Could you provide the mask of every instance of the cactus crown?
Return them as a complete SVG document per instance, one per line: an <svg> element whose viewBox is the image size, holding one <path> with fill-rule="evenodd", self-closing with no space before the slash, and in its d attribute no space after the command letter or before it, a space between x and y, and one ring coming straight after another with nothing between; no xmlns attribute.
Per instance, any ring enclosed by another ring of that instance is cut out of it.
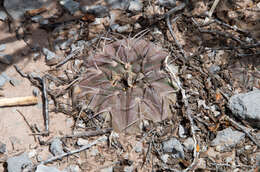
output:
<svg viewBox="0 0 260 172"><path fill-rule="evenodd" d="M122 39L124 40L119 40L105 46L102 51L88 57L86 65L87 67L86 75L79 85L87 97L90 108L97 112L104 111L105 109L110 111L112 115L112 126L117 131L121 131L127 128L130 132L140 121L140 119L147 119L156 122L163 120L170 114L169 107L170 99L173 89L169 81L168 74L163 69L162 63L168 54L168 53L152 43L141 39Z"/></svg>

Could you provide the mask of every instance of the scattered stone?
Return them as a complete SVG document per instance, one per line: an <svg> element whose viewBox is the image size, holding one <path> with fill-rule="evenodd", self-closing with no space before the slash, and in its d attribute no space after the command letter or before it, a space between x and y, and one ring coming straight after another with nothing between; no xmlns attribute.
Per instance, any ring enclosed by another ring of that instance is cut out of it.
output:
<svg viewBox="0 0 260 172"><path fill-rule="evenodd" d="M181 125L179 125L179 129L178 132L180 137L182 138L186 138L188 136L186 136L184 127Z"/></svg>
<svg viewBox="0 0 260 172"><path fill-rule="evenodd" d="M233 113L233 114L242 119L248 121L251 125L255 127L260 128L260 105L259 107L260 101L260 90L256 90L246 93L237 94L231 97L229 101L229 107Z"/></svg>
<svg viewBox="0 0 260 172"><path fill-rule="evenodd" d="M0 52L5 50L6 49L6 45L5 44L1 44L0 47Z"/></svg>
<svg viewBox="0 0 260 172"><path fill-rule="evenodd" d="M43 48L43 53L45 56L45 60L47 65L53 65L57 64L60 58L60 57L55 54L55 53L51 51L46 48Z"/></svg>
<svg viewBox="0 0 260 172"><path fill-rule="evenodd" d="M6 151L6 144L5 144L0 141L0 154L4 154Z"/></svg>
<svg viewBox="0 0 260 172"><path fill-rule="evenodd" d="M41 20L42 22L43 18L41 15L37 15L32 17L31 16L31 21L36 23L40 23Z"/></svg>
<svg viewBox="0 0 260 172"><path fill-rule="evenodd" d="M227 151L231 148L233 147L240 142L245 138L245 134L241 132L237 131L233 131L230 127L218 132L216 138L211 142L211 146L217 146L216 149L217 151L222 152Z"/></svg>
<svg viewBox="0 0 260 172"><path fill-rule="evenodd" d="M32 162L29 158L27 154L28 153L24 153L18 156L15 156L7 159L7 166L8 172L19 172L23 170L23 169L27 167L28 168L32 168L33 163Z"/></svg>
<svg viewBox="0 0 260 172"><path fill-rule="evenodd" d="M37 172L62 172L59 170L55 167L50 167L43 165L38 165L36 171Z"/></svg>
<svg viewBox="0 0 260 172"><path fill-rule="evenodd" d="M81 171L78 165L70 165L63 171L66 172L80 172Z"/></svg>
<svg viewBox="0 0 260 172"><path fill-rule="evenodd" d="M100 172L113 172L113 167L109 167L107 168L101 169Z"/></svg>
<svg viewBox="0 0 260 172"><path fill-rule="evenodd" d="M220 67L217 65L214 64L209 67L209 71L211 74L215 74L216 72L220 71Z"/></svg>
<svg viewBox="0 0 260 172"><path fill-rule="evenodd" d="M41 25L45 25L49 24L49 20L47 19L44 19L40 20L39 24Z"/></svg>
<svg viewBox="0 0 260 172"><path fill-rule="evenodd" d="M10 80L9 76L3 72L3 73L0 74L0 88L3 87L6 82Z"/></svg>
<svg viewBox="0 0 260 172"><path fill-rule="evenodd" d="M141 152L143 148L143 144L140 142L138 142L135 147L135 151L136 153L140 153Z"/></svg>
<svg viewBox="0 0 260 172"><path fill-rule="evenodd" d="M226 163L231 163L233 160L233 158L231 157L227 157L225 160Z"/></svg>
<svg viewBox="0 0 260 172"><path fill-rule="evenodd" d="M89 143L89 141L85 139L79 138L77 142L77 145L80 146L88 145Z"/></svg>
<svg viewBox="0 0 260 172"><path fill-rule="evenodd" d="M118 28L119 27L121 26L118 24L112 24L110 27L113 32L115 32Z"/></svg>
<svg viewBox="0 0 260 172"><path fill-rule="evenodd" d="M72 0L61 0L60 2L60 6L61 4L70 14L74 14L75 12L79 10L79 5L81 5L77 2Z"/></svg>
<svg viewBox="0 0 260 172"><path fill-rule="evenodd" d="M130 3L128 9L129 11L136 12L140 12L141 11L143 7L143 3L141 2L140 1L140 0L134 0L130 1Z"/></svg>
<svg viewBox="0 0 260 172"><path fill-rule="evenodd" d="M31 158L35 157L37 155L37 151L38 150L34 149L32 150L28 153L28 157Z"/></svg>
<svg viewBox="0 0 260 172"><path fill-rule="evenodd" d="M4 3L4 5L9 14L16 20L23 18L25 12L29 10L37 9L42 7L44 3L44 1L40 0L5 0Z"/></svg>
<svg viewBox="0 0 260 172"><path fill-rule="evenodd" d="M161 156L161 161L162 159L163 163L167 163L169 156L168 154L164 154Z"/></svg>
<svg viewBox="0 0 260 172"><path fill-rule="evenodd" d="M126 166L125 165L124 170L123 172L131 172L135 169L134 168L133 166Z"/></svg>
<svg viewBox="0 0 260 172"><path fill-rule="evenodd" d="M160 5L169 9L176 6L176 0L159 0L159 5Z"/></svg>
<svg viewBox="0 0 260 172"><path fill-rule="evenodd" d="M117 27L117 29L116 29L118 33L131 32L132 29L130 24L128 24L121 26Z"/></svg>
<svg viewBox="0 0 260 172"><path fill-rule="evenodd" d="M60 155L64 153L63 149L62 142L59 138L55 138L51 143L50 148L51 153L55 156Z"/></svg>
<svg viewBox="0 0 260 172"><path fill-rule="evenodd" d="M111 9L117 9L126 10L128 8L129 4L129 0L105 0L105 3L106 1L108 7Z"/></svg>
<svg viewBox="0 0 260 172"><path fill-rule="evenodd" d="M109 15L109 11L107 7L106 6L98 5L95 5L91 6L83 6L80 8L83 13L93 14L94 15L99 18L101 18L105 17Z"/></svg>
<svg viewBox="0 0 260 172"><path fill-rule="evenodd" d="M172 153L175 155L172 155L176 158L184 158L184 154L183 147L179 141L180 140L175 139L177 138L172 138L169 140L165 141L162 143L163 149L164 152L168 153Z"/></svg>
<svg viewBox="0 0 260 172"><path fill-rule="evenodd" d="M12 63L13 57L10 55L4 54L0 54L0 63L1 63L9 65Z"/></svg>
<svg viewBox="0 0 260 172"><path fill-rule="evenodd" d="M194 142L192 138L190 137L186 139L183 144L186 149L190 151L192 151L194 148Z"/></svg>

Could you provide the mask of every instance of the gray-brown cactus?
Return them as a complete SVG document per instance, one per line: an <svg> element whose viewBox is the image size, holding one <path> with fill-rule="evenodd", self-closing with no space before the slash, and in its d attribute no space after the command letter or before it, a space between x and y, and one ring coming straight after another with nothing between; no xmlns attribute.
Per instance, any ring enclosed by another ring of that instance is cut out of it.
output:
<svg viewBox="0 0 260 172"><path fill-rule="evenodd" d="M173 94L173 89L167 73L163 67L163 63L168 53L161 48L150 42L140 39L123 39L112 43L105 46L102 51L88 57L86 65L87 69L84 79L80 82L79 86L86 97L90 108L97 112L106 111L110 111L112 118L112 126L117 131L121 131L127 128L128 131L139 123L141 119L147 119L156 122L166 119L170 115L169 105L171 102L171 97Z"/></svg>

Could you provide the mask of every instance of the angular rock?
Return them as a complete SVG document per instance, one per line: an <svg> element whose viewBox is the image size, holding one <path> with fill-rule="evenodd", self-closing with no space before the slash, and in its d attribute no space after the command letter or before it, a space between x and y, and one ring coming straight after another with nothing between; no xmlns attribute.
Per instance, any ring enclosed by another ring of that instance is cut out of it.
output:
<svg viewBox="0 0 260 172"><path fill-rule="evenodd" d="M60 155L64 153L62 143L60 139L59 138L55 138L51 143L50 148L51 153L55 156Z"/></svg>
<svg viewBox="0 0 260 172"><path fill-rule="evenodd" d="M169 8L169 9L176 6L176 0L159 0L159 5L163 6L164 7Z"/></svg>
<svg viewBox="0 0 260 172"><path fill-rule="evenodd" d="M106 1L108 7L111 9L117 9L124 10L128 8L129 4L129 0L105 0L105 3Z"/></svg>
<svg viewBox="0 0 260 172"><path fill-rule="evenodd" d="M106 6L98 5L94 5L92 6L84 6L80 7L80 9L83 13L87 13L95 15L97 17L101 18L105 17L109 15L109 11L107 7Z"/></svg>
<svg viewBox="0 0 260 172"><path fill-rule="evenodd" d="M121 26L117 27L117 29L116 29L118 33L131 32L132 29L130 24L128 24Z"/></svg>
<svg viewBox="0 0 260 172"><path fill-rule="evenodd" d="M44 19L41 15L38 15L31 17L31 21L36 22L34 23L39 23Z"/></svg>
<svg viewBox="0 0 260 172"><path fill-rule="evenodd" d="M5 144L1 142L0 143L0 154L4 154L6 151L6 144Z"/></svg>
<svg viewBox="0 0 260 172"><path fill-rule="evenodd" d="M26 167L28 167L28 168L32 167L33 163L32 162L29 158L27 154L28 153L24 153L18 156L15 156L7 159L7 166L8 172L19 172Z"/></svg>
<svg viewBox="0 0 260 172"><path fill-rule="evenodd" d="M132 172L134 168L133 166L126 166L125 165L124 170L123 172Z"/></svg>
<svg viewBox="0 0 260 172"><path fill-rule="evenodd" d="M46 48L43 48L43 53L45 56L45 60L47 65L53 65L57 64L60 58L60 57L55 54L55 53L51 51Z"/></svg>
<svg viewBox="0 0 260 172"><path fill-rule="evenodd" d="M231 97L229 101L229 107L231 110L233 114L242 119L248 121L251 125L255 127L260 128L260 90L256 90L246 93L237 94Z"/></svg>
<svg viewBox="0 0 260 172"><path fill-rule="evenodd" d="M37 172L62 172L59 170L55 167L50 167L43 165L38 165L36 171Z"/></svg>
<svg viewBox="0 0 260 172"><path fill-rule="evenodd" d="M163 163L167 163L169 156L168 154L164 154L160 157L163 162Z"/></svg>
<svg viewBox="0 0 260 172"><path fill-rule="evenodd" d="M74 14L75 12L79 10L79 4L80 6L79 2L78 2L71 0L61 0L60 3L70 14Z"/></svg>
<svg viewBox="0 0 260 172"><path fill-rule="evenodd" d="M141 11L143 7L143 3L141 2L140 1L140 0L134 0L130 1L130 3L128 9L129 11L136 12L140 12Z"/></svg>
<svg viewBox="0 0 260 172"><path fill-rule="evenodd" d="M179 140L176 139L176 138L172 138L168 140L163 142L162 144L163 150L164 152L168 153L172 153L175 158L184 158L184 154L183 147L179 141Z"/></svg>
<svg viewBox="0 0 260 172"><path fill-rule="evenodd" d="M192 151L194 148L194 142L192 138L190 137L186 139L183 144L186 149L190 151Z"/></svg>
<svg viewBox="0 0 260 172"><path fill-rule="evenodd" d="M140 142L138 142L135 147L135 151L136 153L140 153L142 151L143 147L142 143Z"/></svg>
<svg viewBox="0 0 260 172"><path fill-rule="evenodd" d="M216 138L211 142L211 146L217 146L217 148L215 149L219 149L216 151L218 151L222 152L227 151L231 148L235 146L245 138L245 134L241 132L232 130L230 127L218 132Z"/></svg>

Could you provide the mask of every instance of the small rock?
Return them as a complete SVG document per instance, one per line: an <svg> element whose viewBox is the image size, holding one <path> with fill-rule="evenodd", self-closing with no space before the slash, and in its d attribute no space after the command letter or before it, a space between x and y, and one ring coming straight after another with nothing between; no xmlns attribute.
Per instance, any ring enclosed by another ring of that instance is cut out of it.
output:
<svg viewBox="0 0 260 172"><path fill-rule="evenodd" d="M99 154L100 152L99 153L98 149L94 148L96 149L92 149L90 153L90 155L95 156Z"/></svg>
<svg viewBox="0 0 260 172"><path fill-rule="evenodd" d="M129 0L105 0L105 3L106 1L108 7L111 9L115 9L126 10L128 8L129 4Z"/></svg>
<svg viewBox="0 0 260 172"><path fill-rule="evenodd" d="M5 144L1 142L0 143L0 154L4 154L6 151L6 144Z"/></svg>
<svg viewBox="0 0 260 172"><path fill-rule="evenodd" d="M28 157L31 158L35 157L37 155L37 151L38 150L34 149L32 150L28 153Z"/></svg>
<svg viewBox="0 0 260 172"><path fill-rule="evenodd" d="M109 168L101 169L100 172L113 172L113 167L107 167Z"/></svg>
<svg viewBox="0 0 260 172"><path fill-rule="evenodd" d="M0 63L1 63L9 65L12 63L13 57L10 55L4 54L0 54Z"/></svg>
<svg viewBox="0 0 260 172"><path fill-rule="evenodd" d="M39 23L44 19L41 15L38 15L31 17L31 21L36 22L34 23Z"/></svg>
<svg viewBox="0 0 260 172"><path fill-rule="evenodd" d="M137 29L141 29L142 27L139 23L135 23L134 25L134 29L137 30Z"/></svg>
<svg viewBox="0 0 260 172"><path fill-rule="evenodd" d="M7 15L4 11L0 11L0 20L1 20L3 21L7 19Z"/></svg>
<svg viewBox="0 0 260 172"><path fill-rule="evenodd" d="M164 154L161 156L161 161L162 159L163 163L167 163L169 156L168 154Z"/></svg>
<svg viewBox="0 0 260 172"><path fill-rule="evenodd" d="M81 171L78 165L70 165L62 172L80 172Z"/></svg>
<svg viewBox="0 0 260 172"><path fill-rule="evenodd" d="M80 8L83 13L87 13L92 14L99 18L101 18L105 17L109 15L109 11L107 7L100 5L94 5L92 6L83 6Z"/></svg>
<svg viewBox="0 0 260 172"><path fill-rule="evenodd" d="M175 158L184 158L184 154L183 147L179 141L180 140L175 139L177 138L172 138L169 140L165 141L162 143L163 149L164 152L169 153L173 153Z"/></svg>
<svg viewBox="0 0 260 172"><path fill-rule="evenodd" d="M55 138L51 143L50 148L51 153L55 156L60 155L64 153L62 143L60 139L59 138Z"/></svg>
<svg viewBox="0 0 260 172"><path fill-rule="evenodd" d="M138 12L142 10L143 6L142 2L139 1L141 0L132 0L132 2L131 0L128 8L128 10L134 12Z"/></svg>
<svg viewBox="0 0 260 172"><path fill-rule="evenodd" d="M125 166L124 168L124 172L132 172L134 168L133 166Z"/></svg>
<svg viewBox="0 0 260 172"><path fill-rule="evenodd" d="M176 6L176 0L159 0L159 5L163 6L164 7L169 8L169 9Z"/></svg>
<svg viewBox="0 0 260 172"><path fill-rule="evenodd" d="M8 172L19 172L23 170L25 166L26 167L31 168L33 164L29 158L27 154L28 153L24 153L18 156L15 156L7 159L7 166Z"/></svg>
<svg viewBox="0 0 260 172"><path fill-rule="evenodd" d="M115 32L118 28L119 27L121 26L118 24L112 24L110 27L113 32Z"/></svg>
<svg viewBox="0 0 260 172"><path fill-rule="evenodd" d="M32 54L33 60L37 60L40 56L40 53L34 53Z"/></svg>
<svg viewBox="0 0 260 172"><path fill-rule="evenodd" d="M229 107L233 113L233 114L242 119L248 121L251 125L255 127L260 128L260 105L259 107L260 101L260 90L256 90L246 93L237 94L231 97L229 101Z"/></svg>
<svg viewBox="0 0 260 172"><path fill-rule="evenodd" d="M215 64L211 65L209 68L209 72L212 74L214 74L219 71L220 71L220 67L217 65L213 65Z"/></svg>
<svg viewBox="0 0 260 172"><path fill-rule="evenodd" d="M187 150L192 151L194 148L194 142L192 138L190 137L186 139L183 144Z"/></svg>
<svg viewBox="0 0 260 172"><path fill-rule="evenodd" d="M180 137L182 138L186 138L185 131L184 127L181 125L179 125L179 129L178 132Z"/></svg>
<svg viewBox="0 0 260 172"><path fill-rule="evenodd" d="M77 145L80 146L88 145L89 143L89 141L85 139L79 138L77 142Z"/></svg>
<svg viewBox="0 0 260 172"><path fill-rule="evenodd" d="M117 29L116 29L118 33L131 32L132 28L131 28L130 24L125 24L127 25L117 27Z"/></svg>
<svg viewBox="0 0 260 172"><path fill-rule="evenodd" d="M135 151L136 153L140 153L141 152L143 148L143 144L140 142L138 142L135 147Z"/></svg>
<svg viewBox="0 0 260 172"><path fill-rule="evenodd" d="M45 60L47 65L52 65L57 64L60 58L53 52L47 49L48 48L43 48L43 53L45 56Z"/></svg>
<svg viewBox="0 0 260 172"><path fill-rule="evenodd" d="M69 39L65 41L59 45L59 46L61 50L65 50L72 44L73 40L74 39Z"/></svg>
<svg viewBox="0 0 260 172"><path fill-rule="evenodd" d="M79 10L79 5L81 5L77 2L72 0L61 0L60 3L67 11L69 11L70 14L74 14L75 12Z"/></svg>
<svg viewBox="0 0 260 172"><path fill-rule="evenodd" d="M6 49L6 45L5 44L1 44L0 47L0 52L5 50Z"/></svg>
<svg viewBox="0 0 260 172"><path fill-rule="evenodd" d="M37 172L62 172L59 170L55 167L50 167L43 165L38 165L36 171Z"/></svg>
<svg viewBox="0 0 260 172"><path fill-rule="evenodd" d="M218 132L216 138L211 142L211 146L217 146L218 151L222 152L225 151L226 151L233 147L240 142L245 138L245 134L241 132L237 131L233 131L230 127Z"/></svg>

